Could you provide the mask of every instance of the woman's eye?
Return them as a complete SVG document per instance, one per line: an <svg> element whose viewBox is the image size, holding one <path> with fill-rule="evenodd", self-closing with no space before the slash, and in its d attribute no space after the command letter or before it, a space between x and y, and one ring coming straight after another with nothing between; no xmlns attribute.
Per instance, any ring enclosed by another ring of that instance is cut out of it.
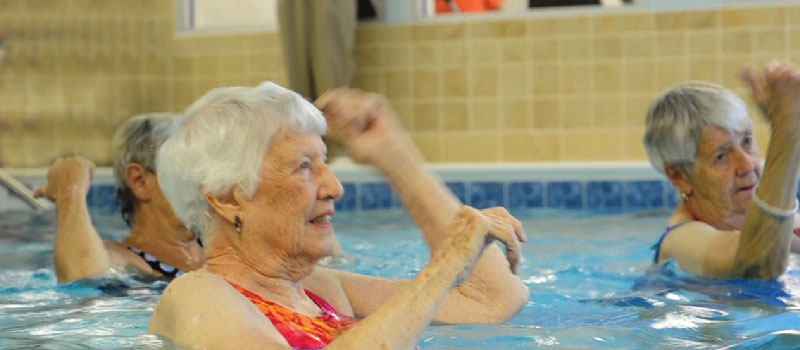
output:
<svg viewBox="0 0 800 350"><path fill-rule="evenodd" d="M304 161L299 167L299 169L309 169L311 167L311 163L308 161Z"/></svg>
<svg viewBox="0 0 800 350"><path fill-rule="evenodd" d="M725 153L721 153L719 154L715 157L715 161L722 161L724 159L725 155Z"/></svg>

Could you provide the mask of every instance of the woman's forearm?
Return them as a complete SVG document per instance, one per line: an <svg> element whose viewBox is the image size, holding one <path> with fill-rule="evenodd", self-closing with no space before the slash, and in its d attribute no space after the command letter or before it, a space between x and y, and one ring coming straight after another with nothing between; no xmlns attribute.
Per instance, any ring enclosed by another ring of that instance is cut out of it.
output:
<svg viewBox="0 0 800 350"><path fill-rule="evenodd" d="M421 155L417 155L416 148L410 148L415 152L395 152L386 157L387 165L375 164L390 181L423 232L424 237L434 255L441 247L448 226L460 206L459 201L438 178L425 169ZM469 279L459 289L465 291L464 295L475 300L478 304L483 306L491 317L484 318L483 322L496 323L504 322L517 313L529 298L529 291L518 277L511 273L505 255L496 247L489 247L480 258Z"/></svg>
<svg viewBox="0 0 800 350"><path fill-rule="evenodd" d="M59 282L68 282L93 276L109 268L109 257L102 241L91 222L85 196L80 190L72 193L65 193L58 196L57 202L58 230L55 243L54 252L55 271Z"/></svg>
<svg viewBox="0 0 800 350"><path fill-rule="evenodd" d="M415 345L421 334L430 322L438 306L457 281L457 277L467 269L469 264L463 256L459 257L454 254L439 254L411 281L398 293L391 298L372 314L360 322L329 345L326 349L412 349Z"/></svg>
<svg viewBox="0 0 800 350"><path fill-rule="evenodd" d="M449 223L455 215L461 203L449 190L443 182L426 169L423 157L410 139L404 138L395 149L388 150L381 159L374 164L387 178L422 231L426 241L433 252L438 248Z"/></svg>
<svg viewBox="0 0 800 350"><path fill-rule="evenodd" d="M735 255L732 274L737 277L774 279L785 270L793 236L792 232L794 220L794 216L781 217L769 213L753 202L747 212ZM799 137L787 132L775 132L770 140L766 160L764 172L760 183L754 194L770 206L778 208L793 208L796 202L798 171L800 164L800 152L797 146Z"/></svg>

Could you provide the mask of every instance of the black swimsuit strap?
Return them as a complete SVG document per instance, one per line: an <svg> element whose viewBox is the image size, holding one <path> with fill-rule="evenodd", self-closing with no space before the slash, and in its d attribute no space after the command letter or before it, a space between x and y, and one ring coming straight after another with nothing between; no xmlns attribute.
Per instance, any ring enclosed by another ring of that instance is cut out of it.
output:
<svg viewBox="0 0 800 350"><path fill-rule="evenodd" d="M132 247L127 248L138 255L155 271L159 272L166 278L171 280L183 274L184 272L165 263L161 262L154 256L150 254L146 253L139 249Z"/></svg>

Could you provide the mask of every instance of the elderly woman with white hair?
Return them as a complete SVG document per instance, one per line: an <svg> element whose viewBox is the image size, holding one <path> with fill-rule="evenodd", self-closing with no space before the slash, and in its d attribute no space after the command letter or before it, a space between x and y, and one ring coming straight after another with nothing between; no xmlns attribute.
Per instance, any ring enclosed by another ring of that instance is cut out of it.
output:
<svg viewBox="0 0 800 350"><path fill-rule="evenodd" d="M116 185L116 196L123 219L130 228L130 234L121 242L103 241L92 224L86 200L95 166L91 161L80 157L70 157L57 160L48 171L48 183L35 192L40 196L45 196L55 201L58 209L58 229L54 250L54 262L56 275L59 282L68 282L98 276L110 269L128 270L146 276L168 279L200 267L203 253L197 240L174 214L162 192L155 174L155 155L158 148L176 128L178 117L168 114L149 114L134 117L128 120L116 130L113 141L116 154L113 169Z"/></svg>
<svg viewBox="0 0 800 350"><path fill-rule="evenodd" d="M154 312L148 331L171 339L179 346L214 349L372 349L411 349L428 323L496 323L508 321L527 303L529 292L515 273L519 257L519 240L525 240L520 223L501 209L478 210L461 206L445 187L425 170L419 153L397 124L387 103L377 96L346 89L325 94L317 103L329 119L332 135L340 137L357 158L372 163L388 176L424 233L433 255L428 265L411 281L390 280L315 266L318 261L332 253L335 238L331 218L334 214L334 201L342 196L343 188L326 164L326 148L321 138L327 127L321 112L297 94L270 82L255 88L239 87L214 89L188 109L183 129L165 143L158 156L158 174L166 195L179 217L205 242L206 262L202 268L174 280L166 289ZM499 240L508 248L506 254L490 241Z"/></svg>
<svg viewBox="0 0 800 350"><path fill-rule="evenodd" d="M744 278L775 279L787 268L789 252L800 247L791 231L796 225L798 170L800 166L800 73L792 64L771 62L763 73L747 70L741 74L751 87L754 98L771 125L771 135L763 171L758 148L753 138L753 125L744 102L732 92L716 85L702 82L685 83L671 89L654 102L648 114L644 142L650 161L655 168L667 176L683 199L670 218L666 229L655 246L654 263L674 259L682 269L691 273L721 278Z"/></svg>

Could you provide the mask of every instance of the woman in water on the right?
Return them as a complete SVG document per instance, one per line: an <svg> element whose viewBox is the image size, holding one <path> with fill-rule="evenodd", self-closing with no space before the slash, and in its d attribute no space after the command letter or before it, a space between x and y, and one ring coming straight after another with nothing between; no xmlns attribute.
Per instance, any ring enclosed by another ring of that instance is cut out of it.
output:
<svg viewBox="0 0 800 350"><path fill-rule="evenodd" d="M800 247L792 232L796 224L798 175L800 168L800 70L788 63L770 62L762 73L746 69L741 75L751 88L754 99L771 126L771 135L763 169L758 148L753 138L753 125L744 102L732 92L716 85L702 82L688 82L672 88L655 101L648 112L644 142L651 164L668 177L683 199L669 220L667 227L655 247L654 263L674 259L683 270L694 274L722 278L743 278L776 279L787 268L789 252Z"/></svg>

